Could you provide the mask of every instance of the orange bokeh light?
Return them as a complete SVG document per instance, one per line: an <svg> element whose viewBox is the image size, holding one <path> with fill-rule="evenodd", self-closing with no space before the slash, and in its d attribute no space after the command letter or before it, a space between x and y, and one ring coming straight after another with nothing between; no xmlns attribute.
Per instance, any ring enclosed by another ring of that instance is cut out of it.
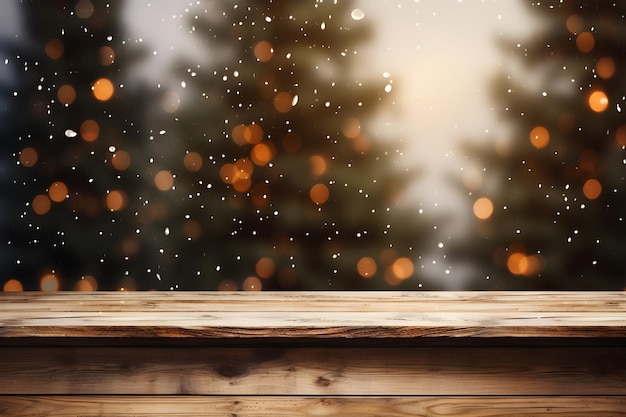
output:
<svg viewBox="0 0 626 417"><path fill-rule="evenodd" d="M94 120L88 119L83 122L80 127L80 131L81 137L84 141L89 142L93 142L98 138L100 130L98 123Z"/></svg>
<svg viewBox="0 0 626 417"><path fill-rule="evenodd" d="M98 49L98 59L99 63L103 66L107 66L112 65L115 61L115 53L113 49L109 46L102 46L102 47Z"/></svg>
<svg viewBox="0 0 626 417"><path fill-rule="evenodd" d="M258 260L255 266L256 273L262 278L269 278L274 274L276 269L274 261L269 258L265 257Z"/></svg>
<svg viewBox="0 0 626 417"><path fill-rule="evenodd" d="M250 157L256 165L261 166L268 164L273 158L275 154L275 148L271 142L266 141L257 144L253 147L250 153Z"/></svg>
<svg viewBox="0 0 626 417"><path fill-rule="evenodd" d="M3 287L3 291L6 292L23 292L23 286L19 280L15 279L8 279L10 280L6 281Z"/></svg>
<svg viewBox="0 0 626 417"><path fill-rule="evenodd" d="M477 199L473 205L473 211L475 216L480 219L483 220L490 218L493 213L494 209L493 204L489 198L485 197L480 197L482 198Z"/></svg>
<svg viewBox="0 0 626 417"><path fill-rule="evenodd" d="M547 146L549 142L550 137L549 132L545 127L541 126L536 126L531 130L530 135L530 140L532 145L537 149L541 149Z"/></svg>
<svg viewBox="0 0 626 417"><path fill-rule="evenodd" d="M584 26L584 22L581 16L577 14L572 14L567 18L566 22L566 26L569 32L573 34L574 34L578 33L582 31Z"/></svg>
<svg viewBox="0 0 626 417"><path fill-rule="evenodd" d="M198 153L193 151L188 153L184 157L183 162L185 169L191 172L196 172L201 169L203 164L203 160L202 156Z"/></svg>
<svg viewBox="0 0 626 417"><path fill-rule="evenodd" d="M541 261L539 257L535 255L527 255L522 252L513 252L508 256L507 261L507 267L510 272L515 275L519 275L530 276L536 275L539 271L541 267Z"/></svg>
<svg viewBox="0 0 626 417"><path fill-rule="evenodd" d="M156 174L154 178L154 182L157 188L162 191L166 191L171 189L173 187L174 181L173 175L169 171L165 170L161 170Z"/></svg>
<svg viewBox="0 0 626 417"><path fill-rule="evenodd" d="M369 257L363 257L357 261L357 271L360 276L364 278L371 278L375 274L377 270L377 266L376 262L373 258Z"/></svg>
<svg viewBox="0 0 626 417"><path fill-rule="evenodd" d="M55 202L60 202L64 201L67 197L68 191L66 184L60 181L55 181L57 182L52 183L48 191L51 200Z"/></svg>
<svg viewBox="0 0 626 417"><path fill-rule="evenodd" d="M33 199L32 204L33 211L37 214L42 215L48 213L51 207L51 201L47 194L39 194Z"/></svg>
<svg viewBox="0 0 626 417"><path fill-rule="evenodd" d="M596 179L588 179L583 186L583 193L585 197L591 200L597 199L600 195L602 191L602 186L600 182Z"/></svg>
<svg viewBox="0 0 626 417"><path fill-rule="evenodd" d="M309 160L311 167L311 173L315 176L320 176L324 174L327 168L327 164L325 159L322 156L318 155L314 155L309 158Z"/></svg>
<svg viewBox="0 0 626 417"><path fill-rule="evenodd" d="M261 291L262 289L262 284L258 277L252 276L245 279L242 285L242 289L245 291Z"/></svg>
<svg viewBox="0 0 626 417"><path fill-rule="evenodd" d="M129 153L123 150L118 150L113 154L111 158L111 162L114 168L121 171L126 170L130 166L131 162L131 157Z"/></svg>
<svg viewBox="0 0 626 417"><path fill-rule="evenodd" d="M607 95L602 91L598 90L591 93L588 99L588 104L591 109L596 112L603 112L608 108L609 102Z"/></svg>
<svg viewBox="0 0 626 417"><path fill-rule="evenodd" d="M278 92L274 97L273 103L276 110L280 113L285 113L291 110L293 98L292 95L287 92Z"/></svg>
<svg viewBox="0 0 626 417"><path fill-rule="evenodd" d="M254 48L254 54L257 60L261 62L268 62L273 56L274 50L273 52L273 47L271 43L267 41L259 41Z"/></svg>
<svg viewBox="0 0 626 417"><path fill-rule="evenodd" d="M617 143L621 146L626 146L626 124L624 124L617 129L616 134L616 139Z"/></svg>
<svg viewBox="0 0 626 417"><path fill-rule="evenodd" d="M123 191L119 190L113 190L106 194L105 203L108 210L113 211L117 211L121 210L125 207L127 203L127 199L126 195Z"/></svg>
<svg viewBox="0 0 626 417"><path fill-rule="evenodd" d="M595 44L595 40L593 36L590 32L582 32L576 36L576 46L580 51L585 53L590 52L594 48Z"/></svg>
<svg viewBox="0 0 626 417"><path fill-rule="evenodd" d="M95 98L100 101L107 101L113 96L114 92L114 85L109 79L105 78L101 78L96 80L92 86L92 91Z"/></svg>
<svg viewBox="0 0 626 417"><path fill-rule="evenodd" d="M74 291L89 292L96 291L98 287L96 279L92 276L86 275L76 282L74 286Z"/></svg>
<svg viewBox="0 0 626 417"><path fill-rule="evenodd" d="M311 199L315 204L320 205L325 203L329 199L330 193L328 187L323 184L319 183L312 186L309 194Z"/></svg>
<svg viewBox="0 0 626 417"><path fill-rule="evenodd" d="M60 282L57 276L53 273L48 273L41 277L39 285L41 290L47 292L58 291L60 288Z"/></svg>
<svg viewBox="0 0 626 417"><path fill-rule="evenodd" d="M602 78L607 79L611 78L614 74L616 70L616 65L614 60L610 57L604 57L599 59L596 65L596 71L598 75Z"/></svg>
<svg viewBox="0 0 626 417"><path fill-rule="evenodd" d="M34 148L30 147L26 147L20 152L19 157L20 164L26 167L32 167L37 163L38 159L38 152Z"/></svg>
<svg viewBox="0 0 626 417"><path fill-rule="evenodd" d="M45 46L45 52L48 57L52 59L59 59L63 55L64 51L64 46L61 40L55 38L47 42Z"/></svg>
<svg viewBox="0 0 626 417"><path fill-rule="evenodd" d="M353 117L346 120L343 126L342 133L348 138L352 139L357 137L361 132L361 128L359 120Z"/></svg>
<svg viewBox="0 0 626 417"><path fill-rule="evenodd" d="M57 97L60 103L65 104L63 105L68 105L74 102L76 98L76 92L73 86L68 84L60 86L57 92Z"/></svg>

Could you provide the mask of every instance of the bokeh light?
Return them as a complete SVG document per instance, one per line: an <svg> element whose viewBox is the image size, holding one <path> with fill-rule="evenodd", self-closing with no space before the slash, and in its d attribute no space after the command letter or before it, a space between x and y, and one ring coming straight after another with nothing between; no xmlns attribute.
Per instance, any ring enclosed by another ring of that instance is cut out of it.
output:
<svg viewBox="0 0 626 417"><path fill-rule="evenodd" d="M624 124L619 127L616 132L615 137L618 145L621 146L626 146L626 124Z"/></svg>
<svg viewBox="0 0 626 417"><path fill-rule="evenodd" d="M373 258L369 257L363 257L357 261L357 271L360 276L364 278L370 278L375 275L377 270L377 266L376 262Z"/></svg>
<svg viewBox="0 0 626 417"><path fill-rule="evenodd" d="M44 275L40 278L39 286L41 291L49 292L58 291L60 288L60 281L58 277L53 273L49 273Z"/></svg>
<svg viewBox="0 0 626 417"><path fill-rule="evenodd" d="M121 171L126 170L130 166L131 162L131 157L129 153L123 150L118 150L112 155L111 159L111 163L115 169Z"/></svg>
<svg viewBox="0 0 626 417"><path fill-rule="evenodd" d="M108 210L113 212L121 210L126 207L127 202L127 198L125 193L121 190L112 190L106 194L105 200L105 204Z"/></svg>
<svg viewBox="0 0 626 417"><path fill-rule="evenodd" d="M342 133L348 138L352 139L357 137L361 132L361 128L359 120L353 117L346 120L343 126Z"/></svg>
<svg viewBox="0 0 626 417"><path fill-rule="evenodd" d="M280 113L285 113L290 111L292 107L292 103L293 99L292 95L287 92L278 92L274 97L273 103L276 110Z"/></svg>
<svg viewBox="0 0 626 417"><path fill-rule="evenodd" d="M30 147L26 147L20 152L19 156L19 160L21 165L27 167L32 167L37 163L38 159L38 152L34 148Z"/></svg>
<svg viewBox="0 0 626 417"><path fill-rule="evenodd" d="M536 126L531 130L530 135L530 140L532 145L537 149L541 149L547 146L549 142L550 137L549 132L545 127L541 126Z"/></svg>
<svg viewBox="0 0 626 417"><path fill-rule="evenodd" d="M191 172L197 172L201 169L203 164L203 158L199 153L191 151L193 152L187 152L183 159L183 164L186 169Z"/></svg>
<svg viewBox="0 0 626 417"><path fill-rule="evenodd" d="M109 79L105 78L101 78L96 80L92 86L92 91L95 98L100 101L107 101L113 96L114 92L114 88L113 84Z"/></svg>
<svg viewBox="0 0 626 417"><path fill-rule="evenodd" d="M173 113L179 109L181 104L181 99L179 94L176 91L170 90L165 92L161 98L160 103L161 107L165 112L169 113Z"/></svg>
<svg viewBox="0 0 626 417"><path fill-rule="evenodd" d="M602 91L598 90L592 92L589 97L588 100L589 107L596 112L603 112L608 108L609 102L607 95Z"/></svg>
<svg viewBox="0 0 626 417"><path fill-rule="evenodd" d="M51 207L51 201L47 194L40 194L35 196L32 202L32 206L33 210L36 214L42 215L47 214Z"/></svg>
<svg viewBox="0 0 626 417"><path fill-rule="evenodd" d="M614 74L616 70L616 65L614 60L610 57L604 57L599 59L596 65L596 72L601 78L606 79L611 78Z"/></svg>
<svg viewBox="0 0 626 417"><path fill-rule="evenodd" d="M100 128L97 122L93 120L89 119L83 122L80 127L80 134L82 139L87 142L92 142L96 140L99 136Z"/></svg>
<svg viewBox="0 0 626 417"><path fill-rule="evenodd" d="M312 175L316 176L320 176L324 174L325 173L327 168L327 164L325 158L319 155L314 155L309 158L309 160L311 167L311 171Z"/></svg>
<svg viewBox="0 0 626 417"><path fill-rule="evenodd" d="M219 282L217 289L219 291L237 291L238 289L237 285L235 281L231 279L224 279Z"/></svg>
<svg viewBox="0 0 626 417"><path fill-rule="evenodd" d="M585 53L590 52L594 48L595 44L595 40L593 36L590 32L582 32L576 36L576 46L580 51Z"/></svg>
<svg viewBox="0 0 626 417"><path fill-rule="evenodd" d="M526 255L525 253L516 251L510 254L507 259L507 267L510 272L515 275L523 275L528 277L536 275L541 270L541 258L536 255Z"/></svg>
<svg viewBox="0 0 626 417"><path fill-rule="evenodd" d="M274 52L273 47L271 43L267 41L261 41L255 45L254 50L254 54L256 58L260 62L267 62L271 60Z"/></svg>
<svg viewBox="0 0 626 417"><path fill-rule="evenodd" d="M602 191L602 186L600 182L596 179L588 179L583 186L583 192L586 198L592 200L597 199L600 195Z"/></svg>
<svg viewBox="0 0 626 417"><path fill-rule="evenodd" d="M88 292L97 291L98 286L95 277L88 275L82 277L75 283L74 287L74 291Z"/></svg>
<svg viewBox="0 0 626 417"><path fill-rule="evenodd" d="M255 269L258 276L262 278L268 278L272 276L275 272L276 268L274 261L270 258L265 257L258 260L255 266Z"/></svg>
<svg viewBox="0 0 626 417"><path fill-rule="evenodd" d="M169 171L165 170L161 170L156 174L154 178L154 182L157 188L162 191L166 191L171 189L173 187L174 181L173 175Z"/></svg>
<svg viewBox="0 0 626 417"><path fill-rule="evenodd" d="M108 66L112 65L115 61L115 53L113 49L109 46L103 46L98 49L98 59L99 63L103 66Z"/></svg>
<svg viewBox="0 0 626 417"><path fill-rule="evenodd" d="M63 55L64 51L64 47L63 42L56 38L47 42L45 46L45 52L48 57L52 59L59 59Z"/></svg>
<svg viewBox="0 0 626 417"><path fill-rule="evenodd" d="M250 197L254 205L258 207L263 207L268 205L270 201L271 193L271 188L266 184L262 183L256 185L252 188Z"/></svg>
<svg viewBox="0 0 626 417"><path fill-rule="evenodd" d="M57 182L52 183L49 189L48 193L52 201L56 202L60 202L64 201L67 197L68 193L68 188L65 183L59 181L55 181Z"/></svg>
<svg viewBox="0 0 626 417"><path fill-rule="evenodd" d="M66 106L74 102L76 98L76 92L73 86L67 84L63 84L65 85L60 86L57 92L57 97L60 103L66 105Z"/></svg>
<svg viewBox="0 0 626 417"><path fill-rule="evenodd" d="M255 145L250 152L250 156L252 160L256 165L261 166L268 164L273 158L275 154L275 149L272 143L268 141L264 141Z"/></svg>
<svg viewBox="0 0 626 417"><path fill-rule="evenodd" d="M478 219L485 220L491 217L492 213L493 215L494 208L493 204L489 198L485 197L480 197L482 198L477 199L473 205L473 210L474 214Z"/></svg>
<svg viewBox="0 0 626 417"><path fill-rule="evenodd" d="M262 284L259 278L258 278L254 276L251 276L247 278L243 281L242 288L245 291L261 291L262 289Z"/></svg>
<svg viewBox="0 0 626 417"><path fill-rule="evenodd" d="M94 6L91 0L79 0L76 4L74 10L77 16L83 19L87 19L87 18L91 17L94 11Z"/></svg>
<svg viewBox="0 0 626 417"><path fill-rule="evenodd" d="M329 198L330 192L327 186L323 184L319 183L312 186L309 194L311 199L315 204L320 205L326 203Z"/></svg>
<svg viewBox="0 0 626 417"><path fill-rule="evenodd" d="M22 292L23 290L23 286L21 282L19 280L15 279L8 279L10 280L6 281L3 287L3 291L6 292Z"/></svg>

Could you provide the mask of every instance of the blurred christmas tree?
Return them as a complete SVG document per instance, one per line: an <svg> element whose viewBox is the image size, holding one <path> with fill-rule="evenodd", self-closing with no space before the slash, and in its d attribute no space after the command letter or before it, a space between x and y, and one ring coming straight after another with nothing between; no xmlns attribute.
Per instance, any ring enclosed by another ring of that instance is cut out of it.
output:
<svg viewBox="0 0 626 417"><path fill-rule="evenodd" d="M626 79L623 66L626 53L626 4L619 2L548 1L527 3L531 11L545 23L544 29L522 42L511 41L502 46L511 57L511 64L495 84L494 100L503 108L503 116L514 129L510 140L500 140L488 147L472 147L467 154L485 167L483 182L468 185L476 219L470 240L452 257L479 261L489 280L473 283L475 288L520 289L622 289L626 287L626 260L623 255L622 242L626 237L624 183L626 152L626 124L622 111L626 95Z"/></svg>
<svg viewBox="0 0 626 417"><path fill-rule="evenodd" d="M120 7L100 2L59 0L51 2L26 1L19 4L23 28L22 35L2 42L3 62L13 70L1 87L8 98L1 114L3 130L2 153L2 265L3 282L10 278L20 282L25 289L112 289L124 285L124 276L130 276L132 268L127 253L135 251L133 215L119 216L119 211L137 203L135 193L143 181L137 169L127 170L130 165L142 165L137 123L146 97L125 87L122 69L136 60L137 50L127 45L120 26Z"/></svg>
<svg viewBox="0 0 626 417"><path fill-rule="evenodd" d="M358 75L358 47L370 36L370 28L352 2L238 1L204 2L198 9L207 8L192 21L191 32L202 40L207 56L198 57L198 62L178 63L176 86L163 94L164 109L172 113L170 117L159 116L152 122L168 133L158 137L159 147L172 149L158 162L174 179L165 193L176 203L166 217L154 221L149 227L171 231L162 241L167 256L160 266L169 281L178 283L181 288L306 289L417 288L414 278L421 245L427 238L425 222L417 222L417 211L402 206L402 189L414 177L398 165L401 154L395 143L367 137L366 124L389 93L388 81L382 77L372 80Z"/></svg>

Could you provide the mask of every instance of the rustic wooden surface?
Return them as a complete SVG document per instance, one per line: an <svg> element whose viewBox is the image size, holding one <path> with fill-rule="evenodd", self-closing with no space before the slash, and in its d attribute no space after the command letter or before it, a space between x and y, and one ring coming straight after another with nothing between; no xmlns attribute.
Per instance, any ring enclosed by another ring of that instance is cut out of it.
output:
<svg viewBox="0 0 626 417"><path fill-rule="evenodd" d="M195 347L175 348L141 347L89 348L64 347L48 348L0 348L0 394L53 394L162 395L280 395L308 396L399 395L626 395L626 350L622 348L534 348L506 347L342 348L332 347L300 348L275 346L262 348L205 348Z"/></svg>
<svg viewBox="0 0 626 417"><path fill-rule="evenodd" d="M118 292L110 293L0 293L0 340L25 337L48 338L56 337L75 338L105 337L130 338L211 338L220 339L253 338L376 338L382 339L469 337L487 338L500 337L555 337L594 338L603 337L626 338L626 292L351 292L235 293Z"/></svg>
<svg viewBox="0 0 626 417"><path fill-rule="evenodd" d="M501 417L558 416L605 417L626 415L626 397L587 397L583 398L567 397L526 397L512 398L490 397L412 397L406 398L384 397L314 398L282 397L202 397L186 396L182 401L180 397L146 397L68 396L34 397L6 396L0 398L0 416L48 417L136 417L149 416L172 417L234 417L319 417L330 416L353 417L404 417L413 416L436 417L456 416L473 417Z"/></svg>

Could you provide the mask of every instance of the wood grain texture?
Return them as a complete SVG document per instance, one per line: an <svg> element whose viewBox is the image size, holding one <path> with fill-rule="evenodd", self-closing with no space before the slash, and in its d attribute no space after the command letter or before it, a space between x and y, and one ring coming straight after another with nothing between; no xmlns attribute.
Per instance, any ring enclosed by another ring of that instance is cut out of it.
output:
<svg viewBox="0 0 626 417"><path fill-rule="evenodd" d="M423 348L280 348L60 348L0 348L0 394L67 394L202 395L294 395L299 396L378 395L626 395L626 348L595 348L435 347Z"/></svg>
<svg viewBox="0 0 626 417"><path fill-rule="evenodd" d="M33 337L38 338L66 337L71 338L106 337L125 338L201 338L226 339L249 338L372 338L385 339L475 337L482 338L507 337L626 338L626 292L358 292L232 293L154 293L119 293L0 293L0 339Z"/></svg>
<svg viewBox="0 0 626 417"><path fill-rule="evenodd" d="M562 397L521 397L517 398L495 397L419 397L399 398L377 397L320 398L268 397L146 397L64 396L46 397L6 396L0 398L0 416L48 417L138 417L149 416L172 417L284 417L288 416L317 417L333 416L352 417L408 417L412 416L435 417L463 416L468 417L507 417L554 416L609 417L626 415L626 397L588 397L584 398Z"/></svg>

